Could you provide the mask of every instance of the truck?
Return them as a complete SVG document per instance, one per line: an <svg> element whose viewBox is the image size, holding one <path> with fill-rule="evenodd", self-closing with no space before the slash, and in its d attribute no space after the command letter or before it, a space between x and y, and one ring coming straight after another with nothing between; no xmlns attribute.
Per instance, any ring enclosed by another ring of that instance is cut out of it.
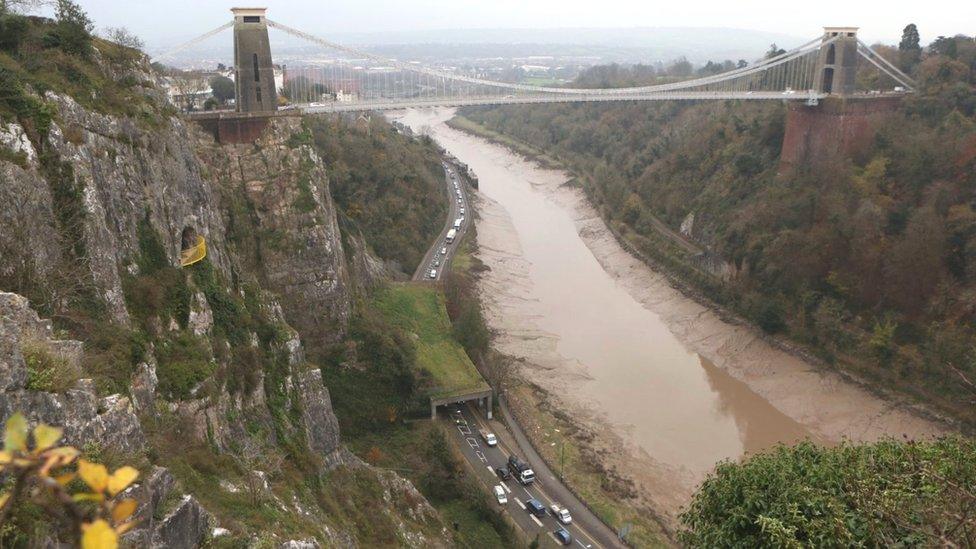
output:
<svg viewBox="0 0 976 549"><path fill-rule="evenodd" d="M451 243L453 242L457 234L457 230L455 229L450 229L447 234L446 237L446 242L450 244Z"/></svg>
<svg viewBox="0 0 976 549"><path fill-rule="evenodd" d="M456 230L460 228L462 224L463 220L463 218L457 218L454 222L453 228Z"/></svg>
<svg viewBox="0 0 976 549"><path fill-rule="evenodd" d="M508 468L516 479L523 485L529 485L533 483L535 478L534 473L527 463L523 462L516 456L513 455L508 458Z"/></svg>

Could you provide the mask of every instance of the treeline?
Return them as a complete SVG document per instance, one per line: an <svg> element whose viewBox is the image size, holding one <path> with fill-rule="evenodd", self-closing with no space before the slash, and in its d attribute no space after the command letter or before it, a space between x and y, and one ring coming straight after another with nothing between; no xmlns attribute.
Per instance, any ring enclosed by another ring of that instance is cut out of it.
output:
<svg viewBox="0 0 976 549"><path fill-rule="evenodd" d="M314 148L323 159L329 170L331 193L344 218L360 230L373 250L383 259L394 261L407 273L412 273L422 259L425 252L442 227L447 211L442 168L439 163L439 154L430 139L414 140L395 133L391 125L379 118L350 120L339 117L309 117L306 122Z"/></svg>
<svg viewBox="0 0 976 549"><path fill-rule="evenodd" d="M778 173L785 120L783 104L753 103L570 105L468 109L464 116L558 156L576 175L608 224L644 252L678 271L717 301L743 314L770 332L780 332L801 343L828 362L935 402L969 422L976 421L972 403L976 388L976 132L976 44L971 37L942 37L923 49L908 28L900 48L879 48L918 80L918 88L882 128L867 151L857 157L802 166L788 173ZM699 244L726 259L738 274L725 284L690 267L692 257L667 249L655 225L659 220L675 231L693 213L692 235ZM637 81L633 70L614 69L622 76L624 86Z"/></svg>

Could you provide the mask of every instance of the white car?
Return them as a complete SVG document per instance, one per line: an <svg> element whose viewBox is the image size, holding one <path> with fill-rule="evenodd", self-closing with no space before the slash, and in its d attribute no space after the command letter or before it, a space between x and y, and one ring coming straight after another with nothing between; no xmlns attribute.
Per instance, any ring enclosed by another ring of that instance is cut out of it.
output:
<svg viewBox="0 0 976 549"><path fill-rule="evenodd" d="M557 503L553 503L550 508L552 515L558 519L561 524L567 525L572 522L572 518L568 509L560 507Z"/></svg>
<svg viewBox="0 0 976 549"><path fill-rule="evenodd" d="M507 496L505 491L502 485L495 485L493 490L496 498L499 504L506 504L508 500L507 501Z"/></svg>
<svg viewBox="0 0 976 549"><path fill-rule="evenodd" d="M444 247L442 247L440 251L441 255L446 255L448 250L446 246Z"/></svg>
<svg viewBox="0 0 976 549"><path fill-rule="evenodd" d="M428 275L430 279L436 279L437 273L436 269L432 269L429 271L429 275Z"/></svg>
<svg viewBox="0 0 976 549"><path fill-rule="evenodd" d="M466 208L462 207L460 209L460 214L465 214L465 209Z"/></svg>

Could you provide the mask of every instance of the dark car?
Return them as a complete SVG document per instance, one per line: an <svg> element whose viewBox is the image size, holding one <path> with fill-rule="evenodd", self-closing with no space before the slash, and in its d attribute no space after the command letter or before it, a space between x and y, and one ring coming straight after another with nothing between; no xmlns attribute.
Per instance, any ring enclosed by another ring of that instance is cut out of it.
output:
<svg viewBox="0 0 976 549"><path fill-rule="evenodd" d="M526 507L527 511L539 518L543 518L546 516L547 512L545 507L542 503L535 499L531 499L526 502Z"/></svg>
<svg viewBox="0 0 976 549"><path fill-rule="evenodd" d="M573 541L571 534L564 528L559 528L553 532L554 537L563 545L566 546L571 545Z"/></svg>
<svg viewBox="0 0 976 549"><path fill-rule="evenodd" d="M510 471L505 468L500 467L495 469L497 476L502 480L508 480L512 478Z"/></svg>

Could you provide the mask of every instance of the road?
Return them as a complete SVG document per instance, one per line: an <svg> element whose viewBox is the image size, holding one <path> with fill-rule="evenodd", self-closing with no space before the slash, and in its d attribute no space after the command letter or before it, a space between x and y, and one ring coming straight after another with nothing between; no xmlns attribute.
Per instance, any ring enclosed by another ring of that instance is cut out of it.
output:
<svg viewBox="0 0 976 549"><path fill-rule="evenodd" d="M445 191L448 197L449 211L444 227L423 258L413 276L413 281L436 281L441 279L444 269L450 262L460 243L470 221L470 215L467 186L454 165L442 161L445 177ZM454 226L455 220L462 216L460 209L465 208L464 220L453 242L449 244L445 242L447 234ZM434 278L429 277L431 269L436 273ZM457 189L453 186L455 182L459 183ZM446 247L446 255L440 252ZM460 202L457 195L460 191Z"/></svg>
<svg viewBox="0 0 976 549"><path fill-rule="evenodd" d="M617 539L615 534L573 496L525 441L520 440L497 421L488 421L473 408L466 405L453 405L446 411L447 419L454 424L453 430L459 439L459 445L464 456L478 473L479 478L492 486L501 484L508 495L507 512L531 540L538 534L541 541L546 540L560 546L552 532L561 527L567 529L573 537L573 546L580 548L611 548L624 547ZM536 481L528 486L522 486L515 478L503 482L495 472L496 468L505 467L509 456L513 454L528 462L536 474ZM549 513L543 518L534 517L525 508L525 502L535 498L548 508L554 503L569 509L573 519L571 524L563 525ZM490 448L478 433L482 428L496 434L499 443Z"/></svg>

